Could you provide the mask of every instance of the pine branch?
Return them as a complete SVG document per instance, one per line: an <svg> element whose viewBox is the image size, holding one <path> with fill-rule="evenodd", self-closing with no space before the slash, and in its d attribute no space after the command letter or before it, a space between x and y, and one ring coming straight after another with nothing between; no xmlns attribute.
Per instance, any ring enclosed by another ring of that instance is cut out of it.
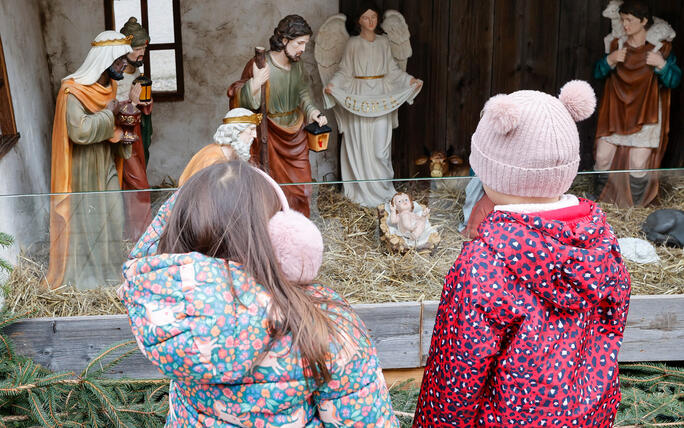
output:
<svg viewBox="0 0 684 428"><path fill-rule="evenodd" d="M0 330L4 329L8 326L16 322L21 319L27 318L31 315L32 311L27 311L17 314L11 315L7 312L0 313Z"/></svg>
<svg viewBox="0 0 684 428"><path fill-rule="evenodd" d="M13 245L14 241L14 239L11 235L1 232L0 233L0 247L7 248L12 245Z"/></svg>
<svg viewBox="0 0 684 428"><path fill-rule="evenodd" d="M127 350L117 357L111 361L97 369L92 376L99 377L105 374L109 370L117 365L131 355L137 352L138 350L137 346L132 346L131 349ZM132 341L129 341L121 344L122 346L129 345L136 342Z"/></svg>
<svg viewBox="0 0 684 428"><path fill-rule="evenodd" d="M32 415L36 421L42 424L42 426L46 426L48 427L57 425L57 422L52 419L46 412L44 407L41 401L37 395L30 390L28 393L28 401L31 406Z"/></svg>
<svg viewBox="0 0 684 428"><path fill-rule="evenodd" d="M13 271L13 266L8 262L4 259L0 258L0 271L4 270L5 271L9 273Z"/></svg>
<svg viewBox="0 0 684 428"><path fill-rule="evenodd" d="M136 343L133 339L128 341L122 342L113 345L109 348L104 351L99 355L92 360L90 362L83 371L80 376L80 377L84 378L88 376L88 371L95 365L100 362L106 357L114 352L131 345Z"/></svg>
<svg viewBox="0 0 684 428"><path fill-rule="evenodd" d="M133 341L119 343L105 350L91 361L83 372L84 376L77 376L73 373L54 373L34 363L31 359L13 354L11 340L0 332L0 412L11 416L0 417L0 427L26 423L33 425L77 428L86 427L117 427L134 428L147 426L154 427L163 425L168 408L165 393L168 389L169 379L99 379L98 377L122 361L136 349ZM6 327L23 316L0 313L0 328Z"/></svg>
<svg viewBox="0 0 684 428"><path fill-rule="evenodd" d="M0 232L0 248L7 248L14 244L14 238L6 233ZM13 266L3 258L0 258L0 271L12 272Z"/></svg>
<svg viewBox="0 0 684 428"><path fill-rule="evenodd" d="M84 380L84 385L94 394L96 398L102 405L106 415L116 428L125 426L121 419L116 406L113 402L112 398L107 390L100 387L93 382L88 380Z"/></svg>

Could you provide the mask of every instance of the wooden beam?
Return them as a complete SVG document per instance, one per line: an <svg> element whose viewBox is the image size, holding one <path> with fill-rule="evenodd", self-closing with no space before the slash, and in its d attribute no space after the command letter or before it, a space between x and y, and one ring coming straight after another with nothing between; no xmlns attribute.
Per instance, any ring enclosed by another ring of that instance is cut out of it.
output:
<svg viewBox="0 0 684 428"><path fill-rule="evenodd" d="M0 136L0 159L4 157L17 143L20 137L20 133L17 133L8 135L2 134Z"/></svg>
<svg viewBox="0 0 684 428"><path fill-rule="evenodd" d="M684 357L684 295L667 295L644 296L637 295L631 297L627 323L622 346L618 358L620 362L673 361L681 361ZM425 302L424 309L423 333L425 337L431 337L438 304L437 302ZM429 350L429 340L424 339L422 361L424 366Z"/></svg>
<svg viewBox="0 0 684 428"><path fill-rule="evenodd" d="M55 371L73 371L78 373L99 353L114 343L132 339L128 318L124 315L105 316L26 319L10 326L5 331L14 342L16 351ZM401 303L352 305L365 323L378 350L379 358L384 369L408 369L423 366L427 357L438 302L409 302ZM684 341L684 295L670 296L632 296L627 328L619 358L620 362L649 361L669 361L682 360ZM113 377L146 378L159 378L162 374L137 351L107 375Z"/></svg>
<svg viewBox="0 0 684 428"><path fill-rule="evenodd" d="M407 303L375 304L358 304L353 306L366 325L377 348L382 368L413 368L421 366L421 333L421 306L419 302L409 302Z"/></svg>
<svg viewBox="0 0 684 428"><path fill-rule="evenodd" d="M0 135L13 135L17 133L14 110L10 88L10 83L8 78L2 45L2 41L0 38L0 80L2 83L0 86Z"/></svg>

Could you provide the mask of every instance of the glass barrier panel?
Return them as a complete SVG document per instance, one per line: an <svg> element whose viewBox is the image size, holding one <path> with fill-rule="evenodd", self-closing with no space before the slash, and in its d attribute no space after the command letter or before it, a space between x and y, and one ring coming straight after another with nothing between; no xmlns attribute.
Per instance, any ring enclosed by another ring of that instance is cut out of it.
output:
<svg viewBox="0 0 684 428"><path fill-rule="evenodd" d="M55 288L68 284L79 290L118 285L122 282L121 267L127 256L151 220L159 206L172 194L173 190L149 190L151 191L95 192L64 194L14 195L0 196L0 230L13 236L16 242L6 251L10 261L20 269L31 269L31 275L26 276L39 286ZM22 274L15 269L14 275Z"/></svg>
<svg viewBox="0 0 684 428"><path fill-rule="evenodd" d="M445 276L460 253L464 243L477 233L477 218L484 218L494 205L480 199L484 193L476 178L469 177L450 177L441 179L383 180L388 195L403 191L416 205L414 211L400 211L394 217L389 198L374 206L364 207L345 198L345 190L361 182L311 183L310 217L322 232L325 250L318 280L334 288L352 303L375 303L439 299ZM0 196L0 230L15 236L16 242L10 251L0 253L0 257L7 258L20 269L32 269L31 278L46 289L48 279L58 280L51 286L71 285L79 290L118 285L121 281L121 265L161 204L173 193L174 188L145 191L86 193L66 195L22 195ZM631 275L634 294L684 294L684 271L682 245L684 238L684 169L671 170L594 173L579 174L568 192L579 197L607 199L613 192L612 202L598 202L618 238ZM657 197L646 207L627 205L629 197L648 198L657 180L658 186ZM405 207L408 199L396 200L397 206Z"/></svg>

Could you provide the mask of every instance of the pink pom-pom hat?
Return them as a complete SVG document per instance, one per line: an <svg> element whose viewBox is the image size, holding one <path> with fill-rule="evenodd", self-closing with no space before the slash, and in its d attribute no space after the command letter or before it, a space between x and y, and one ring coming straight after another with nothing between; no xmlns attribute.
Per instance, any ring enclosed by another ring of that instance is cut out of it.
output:
<svg viewBox="0 0 684 428"><path fill-rule="evenodd" d="M493 97L485 104L483 114L471 141L470 165L475 173L486 186L503 194L527 197L556 197L566 193L576 176L579 164L579 136L575 121L587 119L594 111L596 103L595 93L588 83L581 81L571 81L561 89L559 99L542 92L525 90Z"/></svg>

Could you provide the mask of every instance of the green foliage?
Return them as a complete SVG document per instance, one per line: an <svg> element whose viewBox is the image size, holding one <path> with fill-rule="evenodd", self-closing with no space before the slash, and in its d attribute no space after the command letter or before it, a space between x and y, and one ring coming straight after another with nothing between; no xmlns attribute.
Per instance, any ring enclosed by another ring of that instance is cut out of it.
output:
<svg viewBox="0 0 684 428"><path fill-rule="evenodd" d="M35 427L135 427L154 428L163 426L168 410L168 380L104 379L103 375L137 349L134 340L115 344L93 359L79 376L72 373L54 373L34 363L31 359L16 354L7 335L0 334L0 428ZM684 368L659 364L622 364L620 368L622 387L622 400L614 426L684 426ZM420 389L408 381L394 386L390 391L394 409L403 427L410 427ZM3 311L0 315L0 330L26 315L15 316Z"/></svg>
<svg viewBox="0 0 684 428"><path fill-rule="evenodd" d="M660 364L641 363L643 364L620 364L620 372L622 399L615 421L615 427L684 427L684 367L671 366ZM414 413L419 391L418 386L411 386L406 382L392 388L390 392L394 409L397 413L403 427L410 427Z"/></svg>
<svg viewBox="0 0 684 428"><path fill-rule="evenodd" d="M643 364L625 364L620 366L620 372L622 399L616 420L616 425L660 426L684 426L684 368L657 364L641 363Z"/></svg>
<svg viewBox="0 0 684 428"><path fill-rule="evenodd" d="M419 394L419 387L411 385L413 379L394 385L390 391L393 408L401 424L402 428L410 428L412 424L415 409Z"/></svg>
<svg viewBox="0 0 684 428"><path fill-rule="evenodd" d="M6 335L0 333L0 427L31 427L35 426L52 427L56 426L71 427L163 427L168 409L168 380L103 379L102 375L137 349L134 341L115 344L93 359L80 376L70 373L54 373L34 363L31 359L15 354L10 341ZM4 312L0 316L0 329L21 318Z"/></svg>
<svg viewBox="0 0 684 428"><path fill-rule="evenodd" d="M0 232L0 248L7 248L11 246L14 242L14 238L6 233ZM4 258L0 258L0 271L12 272L13 267Z"/></svg>

